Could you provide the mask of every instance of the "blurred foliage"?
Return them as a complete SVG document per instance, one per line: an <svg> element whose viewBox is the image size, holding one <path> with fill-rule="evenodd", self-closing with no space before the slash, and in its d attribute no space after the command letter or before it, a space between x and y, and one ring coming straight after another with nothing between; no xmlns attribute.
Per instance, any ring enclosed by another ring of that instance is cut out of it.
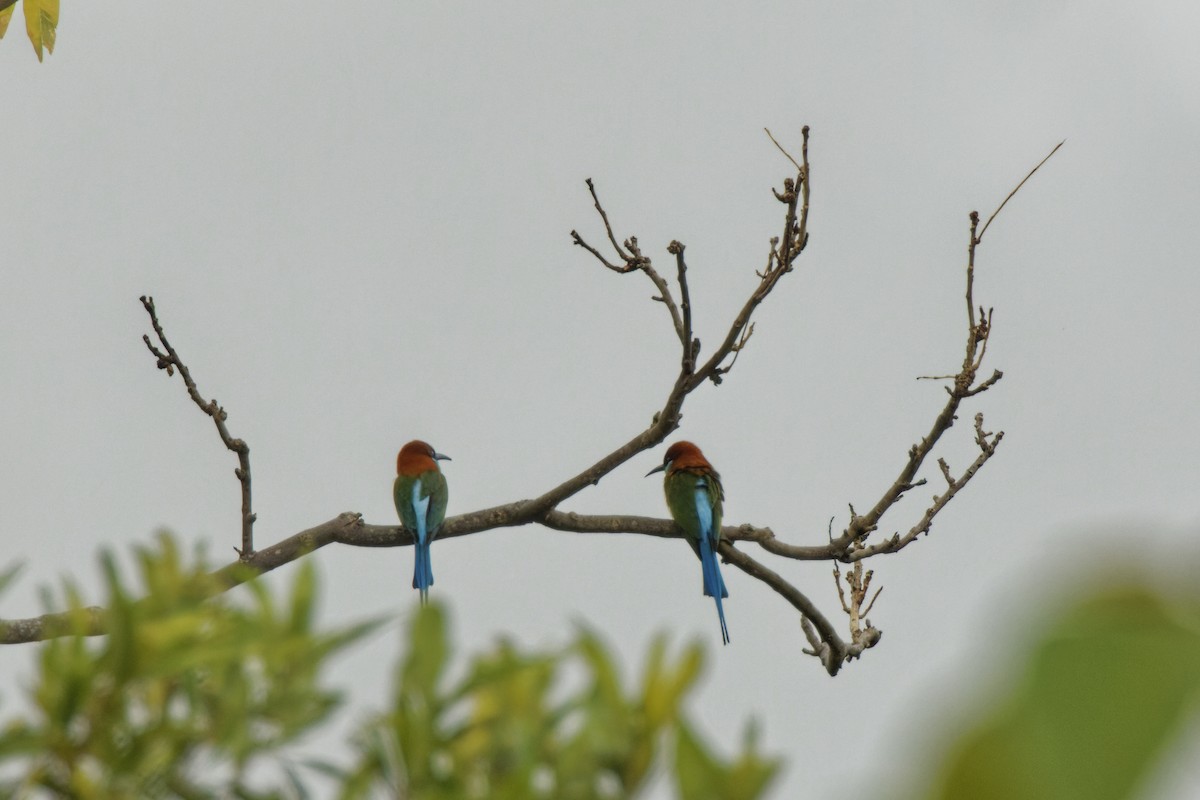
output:
<svg viewBox="0 0 1200 800"><path fill-rule="evenodd" d="M102 556L109 633L104 637L65 636L38 645L37 674L26 688L29 713L0 724L0 796L22 798L374 798L629 798L642 793L657 775L672 774L679 798L762 798L780 763L758 753L756 731L748 728L742 753L729 760L714 752L686 719L683 710L703 668L703 650L695 643L670 658L664 636L653 641L639 683L625 684L610 649L582 626L569 646L548 652L522 652L506 641L467 662L454 661L444 609L434 604L415 611L404 653L396 669L392 704L363 725L346 749L345 763L298 757L300 737L319 735L342 699L319 681L331 656L358 641L379 624L375 622L323 633L314 627L316 580L310 558L302 562L284 600L274 597L264 581L254 580L225 595L199 555L186 564L172 538L162 535L155 547L137 551L139 587L131 591L110 553ZM68 583L63 594L80 631L89 617L76 587ZM0 576L0 589L14 577L11 570Z"/></svg>
<svg viewBox="0 0 1200 800"><path fill-rule="evenodd" d="M1138 581L1120 579L1076 603L1052 623L1037 642L1015 690L952 747L944 765L939 785L929 796L943 800L1008 800L1121 800L1135 796L1196 711L1200 684L1200 599L1194 594L1170 598Z"/></svg>
<svg viewBox="0 0 1200 800"><path fill-rule="evenodd" d="M400 796L423 800L460 800L464 798L581 800L634 797L646 788L660 763L671 768L681 798L760 798L780 766L778 760L757 755L752 736L741 755L729 761L710 751L685 720L682 707L701 672L704 652L698 644L689 645L674 661L667 656L666 639L660 635L652 644L639 686L625 687L611 653L591 631L581 627L570 647L552 653L521 653L506 641L471 662L464 677L453 683L446 678L451 655L443 610L434 604L420 610L413 622L407 655L396 671L393 709L365 728L358 738L359 763L345 772L324 765L342 783L342 799L375 797L383 787L397 787ZM664 747L673 740L676 758L667 765Z"/></svg>
<svg viewBox="0 0 1200 800"><path fill-rule="evenodd" d="M328 718L340 698L318 684L318 674L328 657L363 636L373 626L367 623L328 634L313 631L315 576L310 560L300 565L286 601L280 605L260 581L247 582L244 603L207 601L221 589L200 558L185 566L171 537L161 535L157 547L137 551L141 599L133 600L110 552L102 555L109 634L103 637L65 636L39 645L38 673L27 693L33 710L27 719L7 721L0 731L0 765L9 776L15 761L21 777L0 783L0 795L22 797L120 798L256 796L245 780L250 765ZM67 605L82 626L86 616L76 588L66 585Z"/></svg>
<svg viewBox="0 0 1200 800"><path fill-rule="evenodd" d="M59 16L59 0L21 0L25 18L28 37L35 50L39 61L43 61L43 51L53 53ZM4 36L16 6L15 0L0 0L0 39Z"/></svg>
<svg viewBox="0 0 1200 800"><path fill-rule="evenodd" d="M637 797L662 777L682 800L752 800L763 797L781 767L778 759L760 754L756 727L746 726L739 753L727 758L711 748L684 710L704 667L704 650L695 642L671 654L664 635L653 640L637 680L626 681L609 647L582 625L566 648L524 652L506 640L470 659L455 659L444 608L434 604L414 610L394 678L391 702L361 725L338 759L301 757L300 738L322 734L342 699L322 682L331 658L379 626L374 621L325 632L315 626L316 579L311 558L297 565L291 585L277 596L259 579L227 594L199 556L184 560L172 538L162 535L155 546L136 551L137 589L131 589L111 554L102 555L109 632L105 637L65 636L37 645L37 673L25 688L29 712L0 724L0 798L344 798L404 797L413 800L596 800ZM934 779L933 800L1119 800L1136 796L1196 711L1200 687L1200 593L1169 597L1139 581L1120 580L1083 598L1047 622L1010 693L951 742ZM92 619L70 581L61 602L80 631ZM12 582L16 570L0 572L0 591Z"/></svg>

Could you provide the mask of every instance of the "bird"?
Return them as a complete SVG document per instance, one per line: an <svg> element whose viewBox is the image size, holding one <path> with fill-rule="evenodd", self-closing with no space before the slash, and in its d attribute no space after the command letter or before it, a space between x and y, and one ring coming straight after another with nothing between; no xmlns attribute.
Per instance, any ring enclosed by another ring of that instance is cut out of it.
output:
<svg viewBox="0 0 1200 800"><path fill-rule="evenodd" d="M719 475L694 443L687 441L678 441L671 445L664 454L663 463L649 472L646 476L665 471L664 491L670 514L701 561L703 577L703 595L715 598L724 645L730 642L721 600L729 596L719 568L716 553L721 537L722 503L724 495Z"/></svg>
<svg viewBox="0 0 1200 800"><path fill-rule="evenodd" d="M439 453L429 444L420 440L413 440L402 446L397 457L397 474L393 489L394 501L401 523L413 535L415 558L413 588L419 590L422 605L427 603L429 587L434 583L430 557L430 544L437 535L444 520L448 499L447 482L438 465L438 460L451 460L449 456Z"/></svg>

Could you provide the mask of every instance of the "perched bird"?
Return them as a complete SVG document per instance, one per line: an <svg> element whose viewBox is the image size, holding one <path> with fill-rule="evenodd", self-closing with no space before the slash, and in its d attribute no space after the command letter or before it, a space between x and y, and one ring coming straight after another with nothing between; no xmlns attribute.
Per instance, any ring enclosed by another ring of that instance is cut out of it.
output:
<svg viewBox="0 0 1200 800"><path fill-rule="evenodd" d="M665 453L662 465L650 471L647 476L665 470L664 490L670 514L701 561L703 577L703 595L714 597L719 617L723 641L726 645L730 641L721 600L729 596L719 568L716 553L721 534L723 490L719 475L694 443L679 441L671 445Z"/></svg>
<svg viewBox="0 0 1200 800"><path fill-rule="evenodd" d="M436 452L433 447L424 441L414 440L404 445L399 451L397 459L397 477L394 483L394 501L401 523L414 535L415 566L412 587L420 590L421 603L427 602L429 587L434 583L430 558L430 544L437 534L444 520L448 499L448 485L437 464L437 460L451 460L448 456Z"/></svg>

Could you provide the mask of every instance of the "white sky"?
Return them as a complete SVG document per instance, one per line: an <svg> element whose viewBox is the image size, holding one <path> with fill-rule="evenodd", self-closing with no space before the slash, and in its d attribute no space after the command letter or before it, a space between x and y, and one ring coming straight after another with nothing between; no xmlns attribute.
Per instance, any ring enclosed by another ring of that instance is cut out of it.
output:
<svg viewBox="0 0 1200 800"><path fill-rule="evenodd" d="M395 522L390 491L398 445L421 436L450 456L451 515L538 494L640 431L668 392L678 345L645 277L610 274L569 242L573 227L598 244L602 234L582 180L592 176L621 235L633 233L665 269L670 239L687 244L697 332L709 353L750 290L781 216L769 192L789 171L761 128L795 146L801 124L813 126L811 247L757 316L757 334L725 384L693 394L679 435L698 441L725 478L728 522L769 525L791 543L822 542L828 518L874 502L942 404L942 388L914 376L954 371L961 357L967 212L988 213L1058 140L1068 142L993 224L980 251L976 298L997 310L988 361L1007 377L967 408L942 453L959 469L973 456L968 420L978 410L1007 435L996 457L938 520L928 541L871 563L885 591L871 617L886 633L880 646L832 680L807 656L795 613L770 591L728 566L730 646L719 651L712 601L699 597L699 566L683 542L507 529L434 544L435 595L451 602L460 648L472 652L506 634L527 645L561 644L583 618L618 646L633 673L654 631L702 637L714 647L695 712L727 751L750 716L762 721L766 747L789 757L774 797L861 798L901 789L920 774L971 688L1014 659L1032 601L1092 559L1093 544L1196 564L1198 270L1192 241L1199 204L1200 60L1196 3L762 3L736 10L685 3L501 4L84 2L65 0L56 53L39 66L17 18L0 47L0 120L6 154L0 180L0 417L3 562L25 561L24 578L0 605L5 617L39 613L35 589L68 573L95 587L97 548L127 549L165 525L224 561L239 535L235 462L177 382L158 372L139 339L149 328L137 296L148 293L203 391L227 406L231 431L250 442L260 547L350 509L377 523ZM328 622L414 610L411 552L327 548L319 553ZM666 515L658 481L640 477L662 457L656 449L563 506L572 511ZM340 662L332 679L352 692L353 716L382 703L398 642L394 627ZM749 547L833 614L837 603L827 565L788 563ZM9 711L34 649L0 650L0 700ZM1147 798L1189 797L1200 771L1185 762L1159 777ZM918 491L885 525L907 530L931 492Z"/></svg>

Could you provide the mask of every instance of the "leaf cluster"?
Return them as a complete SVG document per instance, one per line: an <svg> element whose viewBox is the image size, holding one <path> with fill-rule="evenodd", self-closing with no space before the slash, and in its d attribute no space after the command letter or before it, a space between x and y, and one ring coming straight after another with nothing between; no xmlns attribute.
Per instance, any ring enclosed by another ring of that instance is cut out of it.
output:
<svg viewBox="0 0 1200 800"><path fill-rule="evenodd" d="M59 16L59 0L23 0L22 5L26 23L27 34L39 60L43 60L43 50L53 53L56 37L56 32ZM0 0L0 39L4 36L16 6L16 0Z"/></svg>
<svg viewBox="0 0 1200 800"><path fill-rule="evenodd" d="M78 587L68 582L59 598L46 596L46 606L67 609L69 631L38 646L36 677L27 688L29 712L0 726L0 796L24 798L308 798L324 780L322 797L360 798L389 797L468 800L472 798L578 800L637 797L663 773L670 773L683 800L760 798L779 769L779 760L760 755L752 728L741 753L730 759L717 754L687 720L684 707L704 668L704 651L696 642L671 655L664 636L654 640L638 682L626 682L609 647L582 625L569 645L541 652L523 651L506 640L469 660L455 660L445 610L436 604L419 609L411 619L390 702L360 725L343 760L300 758L299 739L321 732L342 700L321 681L333 657L379 625L372 621L325 633L313 623L317 583L312 558L301 561L291 586L277 598L263 580L244 577L245 592L224 592L229 575L210 572L201 556L183 559L174 540L163 534L154 546L136 550L137 589L132 589L111 553L101 555L106 595L103 637L93 637L96 609L85 608ZM13 575L0 576L0 591Z"/></svg>
<svg viewBox="0 0 1200 800"><path fill-rule="evenodd" d="M261 582L251 581L241 602L208 600L219 590L201 557L185 564L174 541L164 533L155 547L138 548L136 558L141 588L135 601L111 552L101 558L106 587L108 635L99 640L83 637L88 617L76 588L68 583L64 593L77 634L43 643L37 658L38 674L27 694L33 710L26 718L8 722L0 734L0 765L17 763L22 776L0 785L0 796L54 796L78 798L243 797L275 796L253 792L247 777L251 766L328 718L340 701L337 694L319 685L319 673L330 656L365 635L372 622L325 634L314 629L316 579L311 562L301 564L285 602L279 603Z"/></svg>
<svg viewBox="0 0 1200 800"><path fill-rule="evenodd" d="M492 651L475 658L459 681L449 680L451 657L444 610L435 604L421 609L413 621L407 655L396 671L393 709L366 728L358 740L359 761L351 771L330 771L342 781L344 799L373 797L382 786L403 797L433 800L473 798L591 800L635 797L649 786L670 745L674 746L672 769L679 796L687 800L761 797L780 766L778 760L759 755L752 735L739 756L728 760L714 753L687 721L683 706L703 670L703 649L695 642L671 659L664 635L654 639L638 685L627 685L607 647L594 633L581 626L572 644L556 652L523 653L504 640Z"/></svg>

